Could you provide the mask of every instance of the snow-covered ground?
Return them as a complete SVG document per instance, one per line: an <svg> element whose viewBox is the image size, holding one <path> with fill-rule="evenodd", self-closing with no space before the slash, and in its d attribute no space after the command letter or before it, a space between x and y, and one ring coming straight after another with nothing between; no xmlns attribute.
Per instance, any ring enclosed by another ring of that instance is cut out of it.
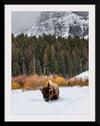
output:
<svg viewBox="0 0 100 126"><path fill-rule="evenodd" d="M89 79L89 71L84 71L86 72L80 73L81 74L77 75L77 79L78 77L80 79L81 77L84 82L85 79Z"/></svg>
<svg viewBox="0 0 100 126"><path fill-rule="evenodd" d="M17 90L12 90L12 114L31 114L35 115L37 114L42 115L46 114L47 115L62 115L67 114L65 115L72 114L70 115L77 114L75 115L82 114L88 114L88 110L89 94L88 89L90 88L87 86L80 87L76 86L74 87L60 87L60 92L59 99L54 101L45 102L41 93L40 90L30 91L24 91L24 93L21 89Z"/></svg>
<svg viewBox="0 0 100 126"><path fill-rule="evenodd" d="M83 81L87 79L89 80L89 71L86 71L79 74L80 75L75 76L69 80L79 79L82 79Z"/></svg>

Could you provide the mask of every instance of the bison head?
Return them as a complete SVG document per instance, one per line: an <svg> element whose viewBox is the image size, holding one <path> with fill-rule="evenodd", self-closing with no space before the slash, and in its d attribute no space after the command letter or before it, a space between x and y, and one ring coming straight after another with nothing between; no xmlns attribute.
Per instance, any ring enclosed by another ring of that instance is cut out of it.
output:
<svg viewBox="0 0 100 126"><path fill-rule="evenodd" d="M39 88L41 91L43 95L43 97L45 101L49 101L50 100L50 96L53 92L53 88L47 87L42 87L44 88Z"/></svg>

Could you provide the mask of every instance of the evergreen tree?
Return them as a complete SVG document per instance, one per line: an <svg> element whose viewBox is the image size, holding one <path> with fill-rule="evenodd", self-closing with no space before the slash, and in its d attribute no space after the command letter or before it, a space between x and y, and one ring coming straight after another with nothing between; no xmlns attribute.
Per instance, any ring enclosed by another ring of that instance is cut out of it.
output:
<svg viewBox="0 0 100 126"><path fill-rule="evenodd" d="M77 74L81 73L82 71L82 67L81 62L79 56L77 60L78 63L77 67L78 65L77 70Z"/></svg>
<svg viewBox="0 0 100 126"><path fill-rule="evenodd" d="M43 59L43 66L45 69L45 73L46 75L49 74L49 59L48 55L49 51L49 47L47 47L44 52Z"/></svg>
<svg viewBox="0 0 100 126"><path fill-rule="evenodd" d="M16 48L14 42L12 45L12 60L13 64L14 62L18 62L18 49Z"/></svg>
<svg viewBox="0 0 100 126"><path fill-rule="evenodd" d="M61 45L59 41L57 39L55 45L54 43L56 51L57 52L59 52L60 54L61 49Z"/></svg>
<svg viewBox="0 0 100 126"><path fill-rule="evenodd" d="M26 74L27 72L25 65L25 61L23 56L23 74Z"/></svg>
<svg viewBox="0 0 100 126"><path fill-rule="evenodd" d="M71 37L70 35L66 38L59 36L56 39L55 35L50 35L43 34L43 36L40 36L36 38L36 36L27 37L29 36L22 34L21 34L15 37L12 33L12 76L14 76L25 73L27 74L27 75L35 73L34 72L35 69L37 70L35 71L37 74L41 74L41 70L43 74L44 67L46 76L49 72L53 73L60 74L65 77L66 73L70 77L77 74L85 71L88 70L88 44L89 38L87 39L83 38L81 39L77 36ZM33 63L33 53L35 57L35 66ZM34 68L34 66L38 68ZM24 61L23 59L24 56Z"/></svg>
<svg viewBox="0 0 100 126"><path fill-rule="evenodd" d="M53 73L57 73L58 72L57 63L55 56L55 49L53 45L51 47L51 52L50 50L51 55L50 62L50 72Z"/></svg>
<svg viewBox="0 0 100 126"><path fill-rule="evenodd" d="M61 72L61 68L62 70L61 66L62 62L61 64L61 57L60 52L57 52L57 57L56 55L58 67L58 73L60 76Z"/></svg>
<svg viewBox="0 0 100 126"><path fill-rule="evenodd" d="M61 51L60 54L60 62L59 60L60 64L60 71L63 77L66 77L66 72L65 59L63 51Z"/></svg>
<svg viewBox="0 0 100 126"><path fill-rule="evenodd" d="M39 59L37 60L36 61L36 74L41 75L42 73L42 71Z"/></svg>
<svg viewBox="0 0 100 126"><path fill-rule="evenodd" d="M29 75L32 75L34 72L34 66L32 60L29 65Z"/></svg>
<svg viewBox="0 0 100 126"><path fill-rule="evenodd" d="M75 50L73 50L72 55L73 67L73 75L77 75L77 69L79 64L78 63L78 62Z"/></svg>
<svg viewBox="0 0 100 126"><path fill-rule="evenodd" d="M71 55L70 56L69 52L67 52L67 65L66 63L67 68L65 69L67 69L67 73L68 77L72 77L73 73L73 63Z"/></svg>
<svg viewBox="0 0 100 126"><path fill-rule="evenodd" d="M14 41L14 39L15 37L13 33L11 34L12 40L12 44Z"/></svg>
<svg viewBox="0 0 100 126"><path fill-rule="evenodd" d="M20 67L18 63L16 61L13 65L13 76L17 76L20 75Z"/></svg>

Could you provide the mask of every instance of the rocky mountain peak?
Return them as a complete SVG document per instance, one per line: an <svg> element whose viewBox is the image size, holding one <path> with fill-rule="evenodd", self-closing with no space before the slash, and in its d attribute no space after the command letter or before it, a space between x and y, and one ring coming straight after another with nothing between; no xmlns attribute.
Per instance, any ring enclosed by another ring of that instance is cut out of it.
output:
<svg viewBox="0 0 100 126"><path fill-rule="evenodd" d="M18 33L22 33L21 32L28 35L29 36L37 35L35 36L38 37L39 35L43 35L43 33L47 34L51 34L51 35L55 34L57 36L67 37L68 35L75 36L73 35L78 35L80 37L89 35L88 34L88 24L89 20L88 16L88 12L80 12L72 11L74 12L68 11L43 11L43 13L42 11L38 20L35 24L30 25L29 27L25 28L20 31L18 31Z"/></svg>

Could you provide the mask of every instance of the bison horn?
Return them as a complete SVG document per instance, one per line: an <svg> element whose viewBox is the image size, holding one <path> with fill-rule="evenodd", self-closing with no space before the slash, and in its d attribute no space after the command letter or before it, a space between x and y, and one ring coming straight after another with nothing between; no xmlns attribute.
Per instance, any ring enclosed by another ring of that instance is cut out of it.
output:
<svg viewBox="0 0 100 126"><path fill-rule="evenodd" d="M48 81L47 87L49 87L49 83Z"/></svg>

